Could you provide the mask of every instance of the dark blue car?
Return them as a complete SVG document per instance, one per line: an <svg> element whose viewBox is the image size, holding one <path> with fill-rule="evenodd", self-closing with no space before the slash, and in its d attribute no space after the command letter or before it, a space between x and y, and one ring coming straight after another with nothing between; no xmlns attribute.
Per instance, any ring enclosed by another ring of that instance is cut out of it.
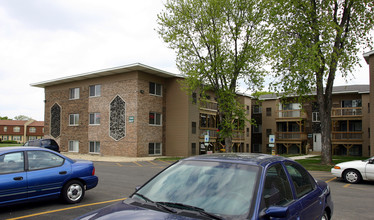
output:
<svg viewBox="0 0 374 220"><path fill-rule="evenodd" d="M42 199L62 198L66 203L78 203L84 198L85 191L94 188L98 183L98 178L95 174L95 169L92 161L73 160L54 151L48 149L37 147L2 147L0 150L0 206L4 206L23 202L34 201Z"/></svg>
<svg viewBox="0 0 374 220"><path fill-rule="evenodd" d="M167 168L154 177L141 187L127 199L123 201L87 214L78 218L83 220L94 219L200 219L331 219L333 208L329 187L326 182L316 180L299 164L287 158L262 154L239 154L215 154L192 157L181 160Z"/></svg>

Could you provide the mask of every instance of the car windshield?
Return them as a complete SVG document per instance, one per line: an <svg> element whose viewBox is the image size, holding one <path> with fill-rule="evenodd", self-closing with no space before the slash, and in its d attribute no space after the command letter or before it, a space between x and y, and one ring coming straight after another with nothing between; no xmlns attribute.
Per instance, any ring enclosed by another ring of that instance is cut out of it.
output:
<svg viewBox="0 0 374 220"><path fill-rule="evenodd" d="M374 160L374 156L365 160L362 161L368 162L370 160Z"/></svg>
<svg viewBox="0 0 374 220"><path fill-rule="evenodd" d="M157 176L141 188L133 197L142 199L146 198L156 203L173 204L172 208L178 208L178 204L184 207L190 206L199 208L208 213L229 218L243 218L251 215L258 186L259 173L260 167L234 163L191 161L182 161L172 166Z"/></svg>

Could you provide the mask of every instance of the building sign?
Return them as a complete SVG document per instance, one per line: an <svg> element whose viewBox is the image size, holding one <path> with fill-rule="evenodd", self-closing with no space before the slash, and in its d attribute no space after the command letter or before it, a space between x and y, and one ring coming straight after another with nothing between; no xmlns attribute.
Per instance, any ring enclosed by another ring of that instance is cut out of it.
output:
<svg viewBox="0 0 374 220"><path fill-rule="evenodd" d="M129 123L134 123L134 116L129 116Z"/></svg>

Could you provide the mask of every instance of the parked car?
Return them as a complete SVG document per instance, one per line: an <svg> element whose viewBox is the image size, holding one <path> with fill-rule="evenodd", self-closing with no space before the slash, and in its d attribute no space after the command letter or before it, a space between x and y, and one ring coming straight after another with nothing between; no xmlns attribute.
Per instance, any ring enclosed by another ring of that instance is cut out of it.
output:
<svg viewBox="0 0 374 220"><path fill-rule="evenodd" d="M73 160L54 151L45 148L35 147L27 147L22 146L18 147L0 147L0 206L4 206L19 203L39 200L44 199L61 198L68 203L78 203L84 198L85 190L89 190L95 187L98 183L98 178L95 174L95 168L93 162L81 160Z"/></svg>
<svg viewBox="0 0 374 220"><path fill-rule="evenodd" d="M59 146L55 140L51 139L35 139L37 140L33 140L27 141L24 145L24 146L28 146L43 147L48 149L53 150L60 153Z"/></svg>
<svg viewBox="0 0 374 220"><path fill-rule="evenodd" d="M354 184L360 182L361 180L374 181L374 157L364 160L358 160L345 162L336 164L331 170L331 173L335 176L339 178L343 178L346 182Z"/></svg>
<svg viewBox="0 0 374 220"><path fill-rule="evenodd" d="M204 155L187 158L179 161L162 171L134 192L128 199L89 213L77 218L81 220L106 219L231 219L268 219L272 218L281 219L331 219L333 212L333 204L329 187L327 183L315 180L301 165L289 159L282 157L263 154L239 154L218 154Z"/></svg>

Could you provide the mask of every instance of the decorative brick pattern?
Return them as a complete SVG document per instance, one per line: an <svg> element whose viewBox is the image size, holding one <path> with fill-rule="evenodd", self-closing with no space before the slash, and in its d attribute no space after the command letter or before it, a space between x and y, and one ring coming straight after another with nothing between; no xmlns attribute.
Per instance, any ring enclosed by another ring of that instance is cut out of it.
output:
<svg viewBox="0 0 374 220"><path fill-rule="evenodd" d="M53 105L51 109L51 135L55 138L56 138L61 135L60 134L61 128L60 129L61 123L61 108L57 103Z"/></svg>
<svg viewBox="0 0 374 220"><path fill-rule="evenodd" d="M110 104L110 136L117 141L126 136L126 112L125 103L122 99L122 98L117 95L114 99Z"/></svg>

